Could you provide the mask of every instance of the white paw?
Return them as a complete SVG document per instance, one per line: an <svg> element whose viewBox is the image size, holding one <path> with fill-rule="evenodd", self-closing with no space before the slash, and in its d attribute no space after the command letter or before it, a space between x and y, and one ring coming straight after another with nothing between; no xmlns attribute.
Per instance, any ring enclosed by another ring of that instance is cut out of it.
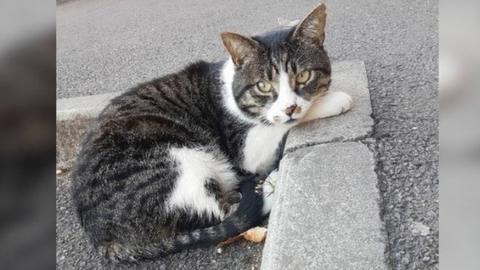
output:
<svg viewBox="0 0 480 270"><path fill-rule="evenodd" d="M346 112L351 109L353 105L353 101L352 97L348 94L344 92L332 92L331 95L332 100L332 104L335 104L338 109L338 114L340 114Z"/></svg>
<svg viewBox="0 0 480 270"><path fill-rule="evenodd" d="M272 171L265 180L262 187L263 199L263 207L262 211L263 215L267 215L271 210L273 204L274 198L275 185L276 185L278 177L279 177L278 170Z"/></svg>
<svg viewBox="0 0 480 270"><path fill-rule="evenodd" d="M327 92L327 94L315 100L311 107L304 118L302 119L303 123L311 120L325 118L335 116L345 112L351 109L353 105L353 100L350 95L343 92Z"/></svg>

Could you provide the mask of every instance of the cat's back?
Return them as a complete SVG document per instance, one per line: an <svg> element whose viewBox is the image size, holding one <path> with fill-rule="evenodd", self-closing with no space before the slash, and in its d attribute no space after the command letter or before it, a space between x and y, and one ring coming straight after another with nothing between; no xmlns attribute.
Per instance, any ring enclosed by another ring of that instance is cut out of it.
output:
<svg viewBox="0 0 480 270"><path fill-rule="evenodd" d="M211 96L215 94L218 83L216 79L215 71L210 63L202 62L198 62L188 66L181 71L164 76L139 85L131 89L125 93L113 99L109 105L102 113L99 120L104 121L110 118L117 119L152 114L162 115L166 118L178 117L182 118L189 117L198 117L200 113L209 113L205 111L209 106Z"/></svg>
<svg viewBox="0 0 480 270"><path fill-rule="evenodd" d="M113 99L100 115L93 128L92 132L109 133L128 136L140 136L171 135L197 137L193 133L205 131L211 123L207 123L216 117L216 97L219 86L214 63L198 62L188 66L182 70L150 81L136 86L125 93Z"/></svg>

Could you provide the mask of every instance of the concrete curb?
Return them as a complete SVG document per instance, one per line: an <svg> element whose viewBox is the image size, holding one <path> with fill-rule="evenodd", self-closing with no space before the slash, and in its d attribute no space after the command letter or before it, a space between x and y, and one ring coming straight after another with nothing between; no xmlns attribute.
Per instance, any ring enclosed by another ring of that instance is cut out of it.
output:
<svg viewBox="0 0 480 270"><path fill-rule="evenodd" d="M373 121L365 67L361 61L346 61L332 64L333 77L331 90L347 92L354 98L354 106L351 111L339 116L314 121L295 128L290 132L279 169L280 178L276 184L274 205L269 220L269 228L266 243L263 251L262 270L307 269L387 269L384 261L385 237L382 232L383 224L380 219L379 194L376 175L374 171L375 163L372 152L360 141L368 138L372 131Z"/></svg>
<svg viewBox="0 0 480 270"><path fill-rule="evenodd" d="M275 191L275 205L270 216L267 240L263 251L262 270L280 269L386 269L384 262L384 237L382 233L382 224L379 214L379 193L376 187L377 181L373 166L374 162L373 155L365 145L357 142L346 142L342 143L329 143L300 149L285 155L281 162L279 179Z"/></svg>

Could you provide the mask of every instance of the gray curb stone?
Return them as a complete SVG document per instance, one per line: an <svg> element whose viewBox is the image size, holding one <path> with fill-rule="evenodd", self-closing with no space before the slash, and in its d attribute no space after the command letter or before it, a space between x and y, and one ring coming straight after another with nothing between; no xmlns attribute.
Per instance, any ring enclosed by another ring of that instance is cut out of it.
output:
<svg viewBox="0 0 480 270"><path fill-rule="evenodd" d="M374 162L373 155L365 145L355 142L333 143L303 148L287 154L281 161L280 170L280 178L275 188L275 203L270 217L267 239L263 252L262 269L266 270L307 269L386 269L384 262L384 239L378 206L379 194L376 187L377 181L373 166Z"/></svg>
<svg viewBox="0 0 480 270"><path fill-rule="evenodd" d="M108 104L111 99L119 95L119 92L110 93L90 96L75 97L75 98L58 99L56 103L57 109L57 121L67 120L71 120L77 118L80 116L87 118L93 118L97 116Z"/></svg>

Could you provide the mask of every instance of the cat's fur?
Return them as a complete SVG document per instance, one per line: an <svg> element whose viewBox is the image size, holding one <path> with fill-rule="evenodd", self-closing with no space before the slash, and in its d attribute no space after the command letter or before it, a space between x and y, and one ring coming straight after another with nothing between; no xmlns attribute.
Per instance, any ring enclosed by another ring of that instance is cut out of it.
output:
<svg viewBox="0 0 480 270"><path fill-rule="evenodd" d="M231 33L223 33L222 38L231 59L221 63L197 62L176 73L142 84L112 100L85 137L73 175L73 198L81 224L94 246L109 259L134 261L143 258L152 258L199 245L210 245L236 235L256 225L269 210L260 194L255 193L255 178L260 175L264 177L275 168L281 153L281 143L289 129L301 121L337 114L347 109L334 104L330 111L309 107L332 95L326 93L330 82L330 62L323 47L325 18L325 7L321 4L296 27L250 38ZM312 78L303 87L294 83L296 74L303 70L312 70ZM260 93L256 85L259 80L269 81L274 89L269 93ZM231 205L239 199L238 190L241 194L241 200L235 210ZM286 110L294 104L298 106L287 115ZM339 103L346 104L344 99Z"/></svg>

